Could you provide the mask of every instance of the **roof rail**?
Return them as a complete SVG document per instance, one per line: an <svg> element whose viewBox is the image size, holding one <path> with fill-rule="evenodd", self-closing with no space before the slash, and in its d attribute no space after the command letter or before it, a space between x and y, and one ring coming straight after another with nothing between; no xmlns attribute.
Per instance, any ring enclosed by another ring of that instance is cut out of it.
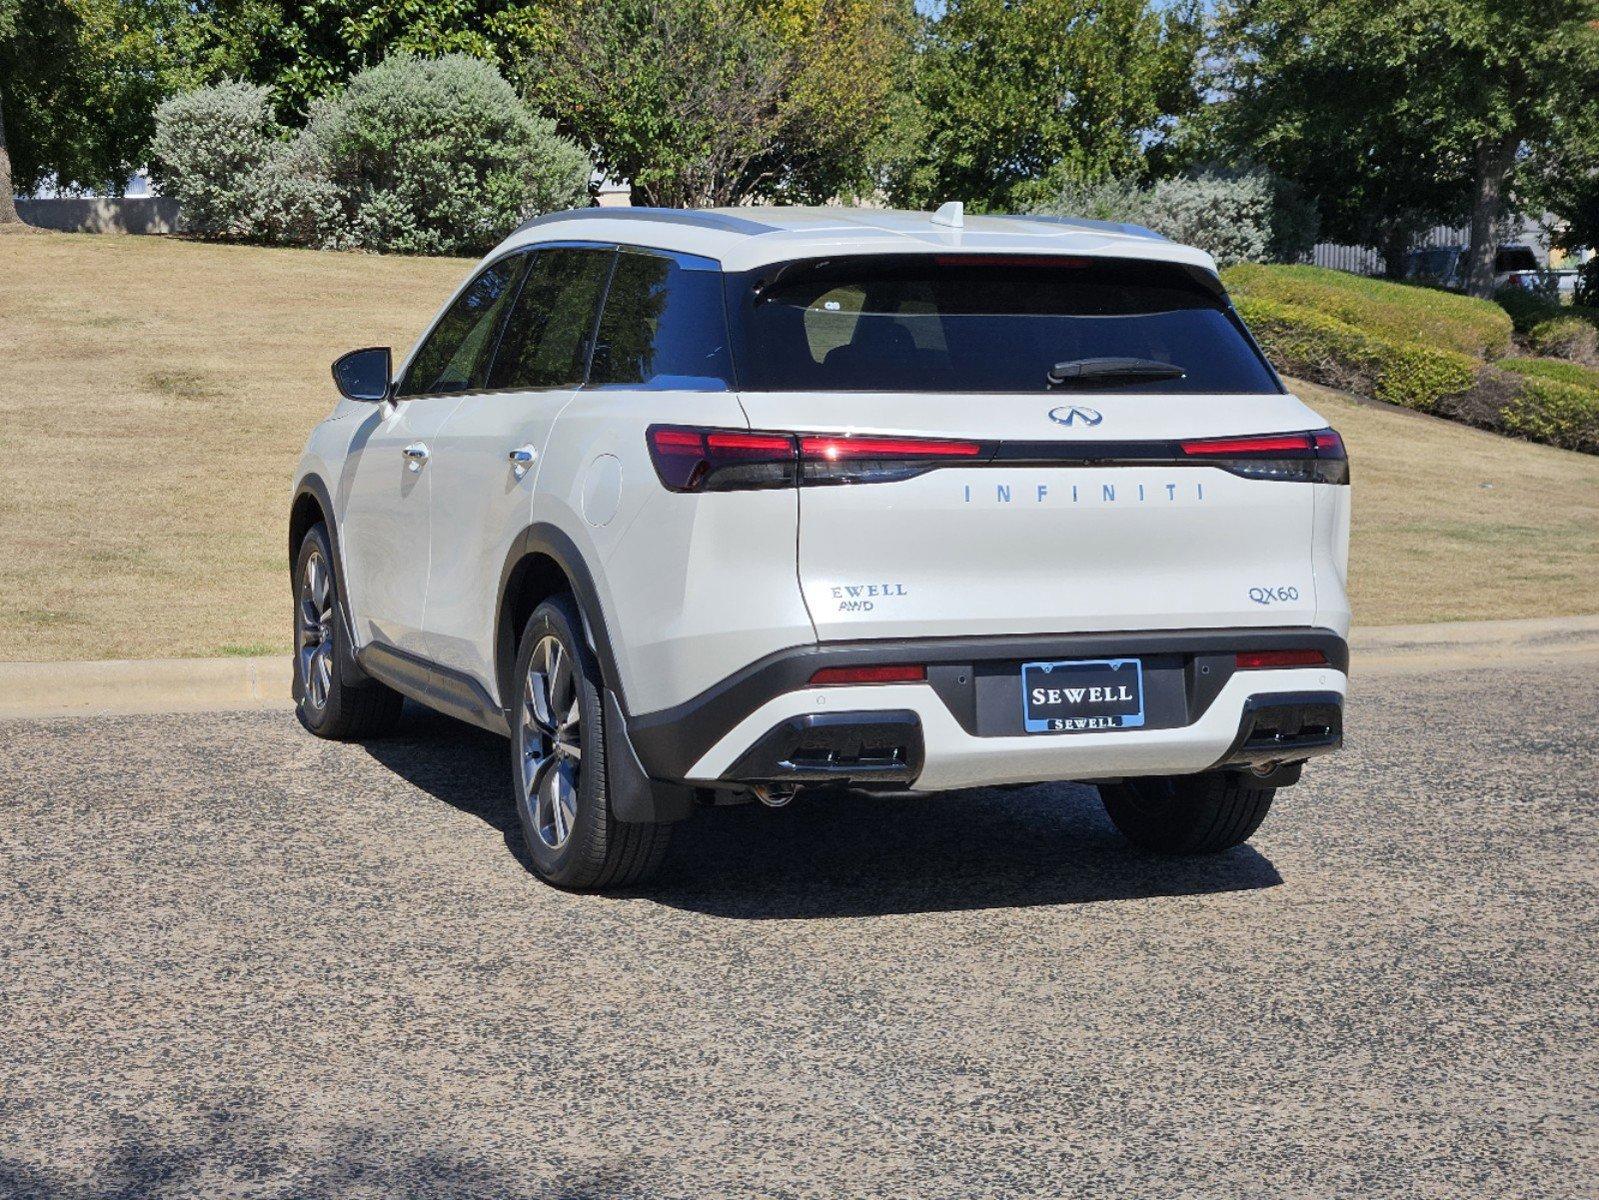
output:
<svg viewBox="0 0 1599 1200"><path fill-rule="evenodd" d="M628 220L674 224L755 236L775 231L776 227L753 220L712 211L650 207L618 207L574 209L540 215L525 222L516 229L517 233L539 226L573 220Z"/></svg>
<svg viewBox="0 0 1599 1200"><path fill-rule="evenodd" d="M1054 224L1078 228L1121 234L1151 240L1166 242L1171 240L1148 228L1134 224L1072 217L1036 214L1006 214L1005 219Z"/></svg>

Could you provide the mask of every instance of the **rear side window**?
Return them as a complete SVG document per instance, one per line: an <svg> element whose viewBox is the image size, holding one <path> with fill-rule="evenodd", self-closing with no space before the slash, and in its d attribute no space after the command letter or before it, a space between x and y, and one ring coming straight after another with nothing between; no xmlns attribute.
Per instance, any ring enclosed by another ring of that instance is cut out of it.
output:
<svg viewBox="0 0 1599 1200"><path fill-rule="evenodd" d="M936 255L860 256L790 262L727 278L739 386L754 391L1051 392L1050 373L1059 365L1089 359L1129 359L1179 368L1181 377L1079 383L1079 389L1170 393L1278 393L1277 383L1209 274L1175 264L1083 257Z"/></svg>
<svg viewBox="0 0 1599 1200"><path fill-rule="evenodd" d="M396 395L409 396L477 390L482 389L500 320L514 293L516 284L526 264L526 255L508 256L484 270L455 300L414 356Z"/></svg>
<svg viewBox="0 0 1599 1200"><path fill-rule="evenodd" d="M595 317L615 253L610 249L560 247L536 251L508 320L487 382L491 389L535 390L578 386L583 380Z"/></svg>
<svg viewBox="0 0 1599 1200"><path fill-rule="evenodd" d="M684 390L727 390L731 377L721 271L718 263L692 255L621 250L604 305L589 378L591 385Z"/></svg>

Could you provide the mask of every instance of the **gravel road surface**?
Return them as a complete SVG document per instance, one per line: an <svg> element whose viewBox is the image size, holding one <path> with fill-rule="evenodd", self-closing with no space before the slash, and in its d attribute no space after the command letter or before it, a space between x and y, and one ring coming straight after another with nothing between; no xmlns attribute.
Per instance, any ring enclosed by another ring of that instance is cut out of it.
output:
<svg viewBox="0 0 1599 1200"><path fill-rule="evenodd" d="M1346 753L1310 768L1249 846L1206 861L1165 861L1128 850L1082 786L972 792L925 800L848 798L703 813L680 830L661 881L622 898L566 895L542 886L523 869L501 741L418 711L399 737L358 747L314 742L283 711L0 722L0 1197L796 1196L1595 1197L1599 1184L1599 665L1357 679Z"/></svg>

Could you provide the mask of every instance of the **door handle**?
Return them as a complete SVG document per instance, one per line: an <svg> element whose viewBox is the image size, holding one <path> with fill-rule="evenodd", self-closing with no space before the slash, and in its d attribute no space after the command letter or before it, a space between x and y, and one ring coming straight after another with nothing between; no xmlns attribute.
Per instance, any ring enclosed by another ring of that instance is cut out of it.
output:
<svg viewBox="0 0 1599 1200"><path fill-rule="evenodd" d="M418 471L429 458L429 450L425 443L417 442L404 447L402 453L407 460L407 466L413 472Z"/></svg>
<svg viewBox="0 0 1599 1200"><path fill-rule="evenodd" d="M508 452L507 458L512 466L515 477L519 480L523 478L532 464L537 460L537 450L531 445L524 445Z"/></svg>

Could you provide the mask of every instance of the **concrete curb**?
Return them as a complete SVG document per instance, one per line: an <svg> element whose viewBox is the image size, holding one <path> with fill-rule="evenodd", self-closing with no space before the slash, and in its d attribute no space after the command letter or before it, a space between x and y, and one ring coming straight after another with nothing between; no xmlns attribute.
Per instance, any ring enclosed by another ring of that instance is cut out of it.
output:
<svg viewBox="0 0 1599 1200"><path fill-rule="evenodd" d="M288 654L270 657L203 659L171 659L0 663L0 718L292 708L292 658Z"/></svg>
<svg viewBox="0 0 1599 1200"><path fill-rule="evenodd" d="M0 663L0 719L291 708L292 660L288 654L268 657ZM1558 659L1599 663L1599 616L1359 628L1350 635L1357 691L1361 676L1471 668L1510 661Z"/></svg>

